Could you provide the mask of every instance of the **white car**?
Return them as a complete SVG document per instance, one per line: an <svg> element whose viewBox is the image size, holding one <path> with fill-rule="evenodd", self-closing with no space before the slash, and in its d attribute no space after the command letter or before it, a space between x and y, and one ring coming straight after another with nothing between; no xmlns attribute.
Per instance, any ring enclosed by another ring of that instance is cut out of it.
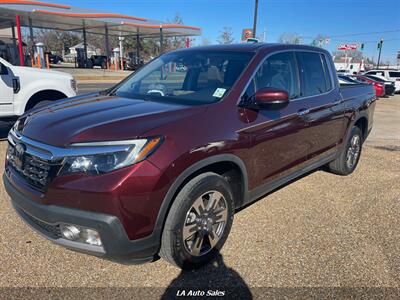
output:
<svg viewBox="0 0 400 300"><path fill-rule="evenodd" d="M386 79L395 83L395 92L398 93L400 92L400 70L370 70L366 72L363 74L368 75L376 75L385 77Z"/></svg>
<svg viewBox="0 0 400 300"><path fill-rule="evenodd" d="M22 115L26 111L36 106L41 105L56 100L76 96L76 83L72 76L66 73L26 67L15 66L0 58L0 119L11 118Z"/></svg>

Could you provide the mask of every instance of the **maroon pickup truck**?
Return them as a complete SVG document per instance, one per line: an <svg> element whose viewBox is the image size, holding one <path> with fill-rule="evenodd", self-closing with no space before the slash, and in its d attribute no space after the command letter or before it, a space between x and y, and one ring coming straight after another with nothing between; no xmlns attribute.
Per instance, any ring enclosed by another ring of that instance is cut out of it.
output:
<svg viewBox="0 0 400 300"><path fill-rule="evenodd" d="M328 52L320 48L296 45L259 44L198 47L171 52L156 58L110 90L79 96L28 112L19 119L9 134L4 183L18 214L37 231L49 239L68 248L121 262L136 263L155 260L160 256L183 269L195 268L208 262L218 253L228 237L236 210L257 200L273 190L314 169L321 168L340 175L347 175L353 172L359 160L363 143L371 130L376 97L372 86L367 84L339 85L332 60Z"/></svg>

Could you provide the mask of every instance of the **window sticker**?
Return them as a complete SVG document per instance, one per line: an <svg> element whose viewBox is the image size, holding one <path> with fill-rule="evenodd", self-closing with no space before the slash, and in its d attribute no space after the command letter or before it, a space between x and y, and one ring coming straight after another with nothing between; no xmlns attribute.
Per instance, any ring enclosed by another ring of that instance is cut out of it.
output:
<svg viewBox="0 0 400 300"><path fill-rule="evenodd" d="M222 98L224 94L226 91L226 89L222 88L217 88L213 94L213 97Z"/></svg>

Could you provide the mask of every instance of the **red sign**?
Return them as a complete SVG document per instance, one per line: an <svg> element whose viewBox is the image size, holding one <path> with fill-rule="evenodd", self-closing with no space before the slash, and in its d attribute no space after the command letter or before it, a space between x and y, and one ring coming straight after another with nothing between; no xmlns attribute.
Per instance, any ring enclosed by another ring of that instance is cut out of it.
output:
<svg viewBox="0 0 400 300"><path fill-rule="evenodd" d="M356 50L358 46L357 44L343 44L341 45L340 45L336 48L339 50Z"/></svg>
<svg viewBox="0 0 400 300"><path fill-rule="evenodd" d="M252 38L253 37L253 33L252 29L243 29L242 34L242 41L247 41L248 38Z"/></svg>

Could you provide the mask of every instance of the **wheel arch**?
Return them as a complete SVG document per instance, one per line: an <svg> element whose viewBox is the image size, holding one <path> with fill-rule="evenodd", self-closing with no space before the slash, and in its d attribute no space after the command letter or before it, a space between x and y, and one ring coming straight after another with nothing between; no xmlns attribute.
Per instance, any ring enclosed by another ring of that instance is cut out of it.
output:
<svg viewBox="0 0 400 300"><path fill-rule="evenodd" d="M36 92L30 96L29 100L26 102L25 106L24 111L26 111L30 109L40 102L40 101L47 100L53 101L58 100L69 97L61 91L53 89L44 89L46 90L41 90ZM48 99L46 98L49 97Z"/></svg>
<svg viewBox="0 0 400 300"><path fill-rule="evenodd" d="M362 137L364 142L367 137L368 133L368 119L366 115L360 115L355 121L353 126L354 126L358 127L361 131L363 136Z"/></svg>
<svg viewBox="0 0 400 300"><path fill-rule="evenodd" d="M206 158L195 163L186 169L178 176L169 189L164 198L158 213L155 229L155 231L159 233L160 237L167 217L173 201L176 196L186 183L199 174L206 172L214 172L225 177L229 177L233 180L230 184L232 187L233 183L237 183L236 180L240 180L240 190L233 189L233 193L240 198L234 199L236 208L242 205L248 190L248 180L246 168L244 163L238 156L231 154L221 154ZM240 178L236 178L237 175L240 175ZM232 169L228 168L230 165ZM235 172L229 172L233 170Z"/></svg>

